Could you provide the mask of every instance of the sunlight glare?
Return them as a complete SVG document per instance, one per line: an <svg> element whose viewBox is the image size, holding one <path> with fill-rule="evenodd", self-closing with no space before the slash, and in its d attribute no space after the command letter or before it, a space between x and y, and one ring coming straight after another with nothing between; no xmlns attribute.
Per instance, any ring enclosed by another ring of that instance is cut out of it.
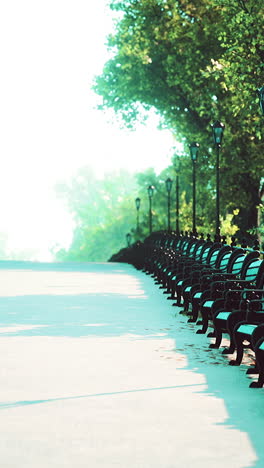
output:
<svg viewBox="0 0 264 468"><path fill-rule="evenodd" d="M0 52L1 67L0 84L1 108L0 112L1 136L0 209L1 217L0 232L8 236L8 251L31 249L39 260L48 259L49 249L59 242L62 246L69 244L73 226L72 221L64 206L57 201L54 189L55 183L76 174L78 168L89 165L93 168L98 177L114 169L125 168L134 171L152 167L159 171L168 165L173 138L170 132L157 130L158 117L153 114L147 126L140 126L133 132L121 130L116 123L108 121L111 114L96 110L97 96L91 91L94 75L100 74L109 54L105 45L106 37L113 29L112 13L106 0L100 0L96 2L51 0L44 2L14 0L0 3L0 39L3 46Z"/></svg>

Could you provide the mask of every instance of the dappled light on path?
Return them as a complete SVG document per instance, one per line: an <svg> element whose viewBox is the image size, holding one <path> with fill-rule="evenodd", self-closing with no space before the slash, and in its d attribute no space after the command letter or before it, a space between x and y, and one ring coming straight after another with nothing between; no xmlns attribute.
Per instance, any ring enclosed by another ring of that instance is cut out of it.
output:
<svg viewBox="0 0 264 468"><path fill-rule="evenodd" d="M158 391L172 389L181 388L189 386L198 386L203 384L194 384L192 385L185 385L166 387L154 388L134 389L121 391L102 393L83 395L73 396L67 397L57 398L42 400L36 400L20 401L9 403L4 404L0 404L0 409L22 406L38 404L54 402L58 401L76 399L91 398L109 396L114 396L127 393L147 392L150 391Z"/></svg>
<svg viewBox="0 0 264 468"><path fill-rule="evenodd" d="M72 264L71 270L69 264L65 264L65 270L63 270L62 264L51 263L47 264L24 262L16 262L19 269L8 269L11 262L1 262L2 265L7 264L7 269L0 268L0 277L4 278L1 288L0 297L8 296L11 297L15 296L38 295L60 295L97 294L103 295L108 294L122 294L132 298L145 295L138 279L129 274L124 268L116 268L109 269L109 264L91 264L90 271L85 271L84 264Z"/></svg>
<svg viewBox="0 0 264 468"><path fill-rule="evenodd" d="M150 277L128 265L110 264L7 264L5 269L2 262L0 266L1 291L0 301L0 400L2 439L0 443L0 461L2 466L47 468L91 466L97 468L127 467L158 468L206 467L245 468L262 467L264 463L262 431L264 421L263 390L255 392L248 388L250 378L245 376L246 362L239 368L228 367L228 358L216 350L208 350L209 339L195 333L195 325L188 324L177 308L172 307Z"/></svg>

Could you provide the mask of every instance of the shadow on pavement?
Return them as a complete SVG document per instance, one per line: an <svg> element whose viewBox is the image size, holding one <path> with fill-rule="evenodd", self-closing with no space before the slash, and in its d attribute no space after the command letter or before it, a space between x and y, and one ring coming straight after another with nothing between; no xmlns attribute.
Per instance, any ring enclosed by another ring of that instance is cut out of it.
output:
<svg viewBox="0 0 264 468"><path fill-rule="evenodd" d="M201 392L223 400L228 414L227 420L223 424L231 429L235 428L247 434L258 458L258 462L250 467L262 468L264 464L263 430L264 422L264 391L248 389L250 378L245 375L246 365L235 368L228 366L228 358L222 355L221 351L209 349L209 338L195 334L196 326L188 323L186 317L178 314L178 309L172 308L170 304L154 284L151 278L127 266L103 264L92 267L92 272L131 275L136 281L137 286L135 290L133 284L127 294L103 292L104 288L101 284L98 293L78 294L40 294L0 297L0 336L9 336L93 337L91 336L108 337L130 335L139 339L160 339L160 351L162 351L162 340L169 338L175 342L174 358L184 355L187 359L187 369L205 376L207 389ZM29 264L28 269L39 271L72 271L81 272L81 268L77 265L71 270L69 265L62 265L35 267ZM38 404L59 400L55 399L22 401L3 404L0 408ZM115 395L121 393L153 391L177 387L129 389L125 392L113 392L108 395ZM61 399L89 398L106 395L102 393L66 397ZM82 266L84 273L88 266ZM165 360L167 351L163 351ZM199 393L199 383L196 389Z"/></svg>

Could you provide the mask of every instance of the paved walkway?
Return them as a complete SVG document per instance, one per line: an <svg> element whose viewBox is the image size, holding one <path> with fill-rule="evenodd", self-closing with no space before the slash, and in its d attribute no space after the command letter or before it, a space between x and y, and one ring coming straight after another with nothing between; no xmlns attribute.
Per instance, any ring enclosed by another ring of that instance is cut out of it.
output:
<svg viewBox="0 0 264 468"><path fill-rule="evenodd" d="M263 430L264 426L264 390L249 389L250 378L245 375L247 362L238 368L228 367L228 358L216 350L208 350L208 337L195 334L196 326L186 323L186 317L180 315L148 276L128 265L118 264L40 264L0 262L0 411L0 465L4 468L179 468L205 468L209 467L244 468L264 466Z"/></svg>

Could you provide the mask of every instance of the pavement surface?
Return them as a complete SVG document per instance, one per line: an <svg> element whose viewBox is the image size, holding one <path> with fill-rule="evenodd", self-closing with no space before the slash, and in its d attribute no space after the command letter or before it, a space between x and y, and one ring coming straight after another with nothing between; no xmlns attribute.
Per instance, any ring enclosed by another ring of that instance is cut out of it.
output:
<svg viewBox="0 0 264 468"><path fill-rule="evenodd" d="M201 468L214 467L237 468L264 467L264 389L248 389L251 378L244 374L251 361L250 353L239 368L228 366L229 357L223 356L219 350L208 350L209 340L206 336L194 334L198 326L187 323L187 318L175 308L150 277L128 265L111 263L104 264L0 262L0 468L117 468Z"/></svg>

